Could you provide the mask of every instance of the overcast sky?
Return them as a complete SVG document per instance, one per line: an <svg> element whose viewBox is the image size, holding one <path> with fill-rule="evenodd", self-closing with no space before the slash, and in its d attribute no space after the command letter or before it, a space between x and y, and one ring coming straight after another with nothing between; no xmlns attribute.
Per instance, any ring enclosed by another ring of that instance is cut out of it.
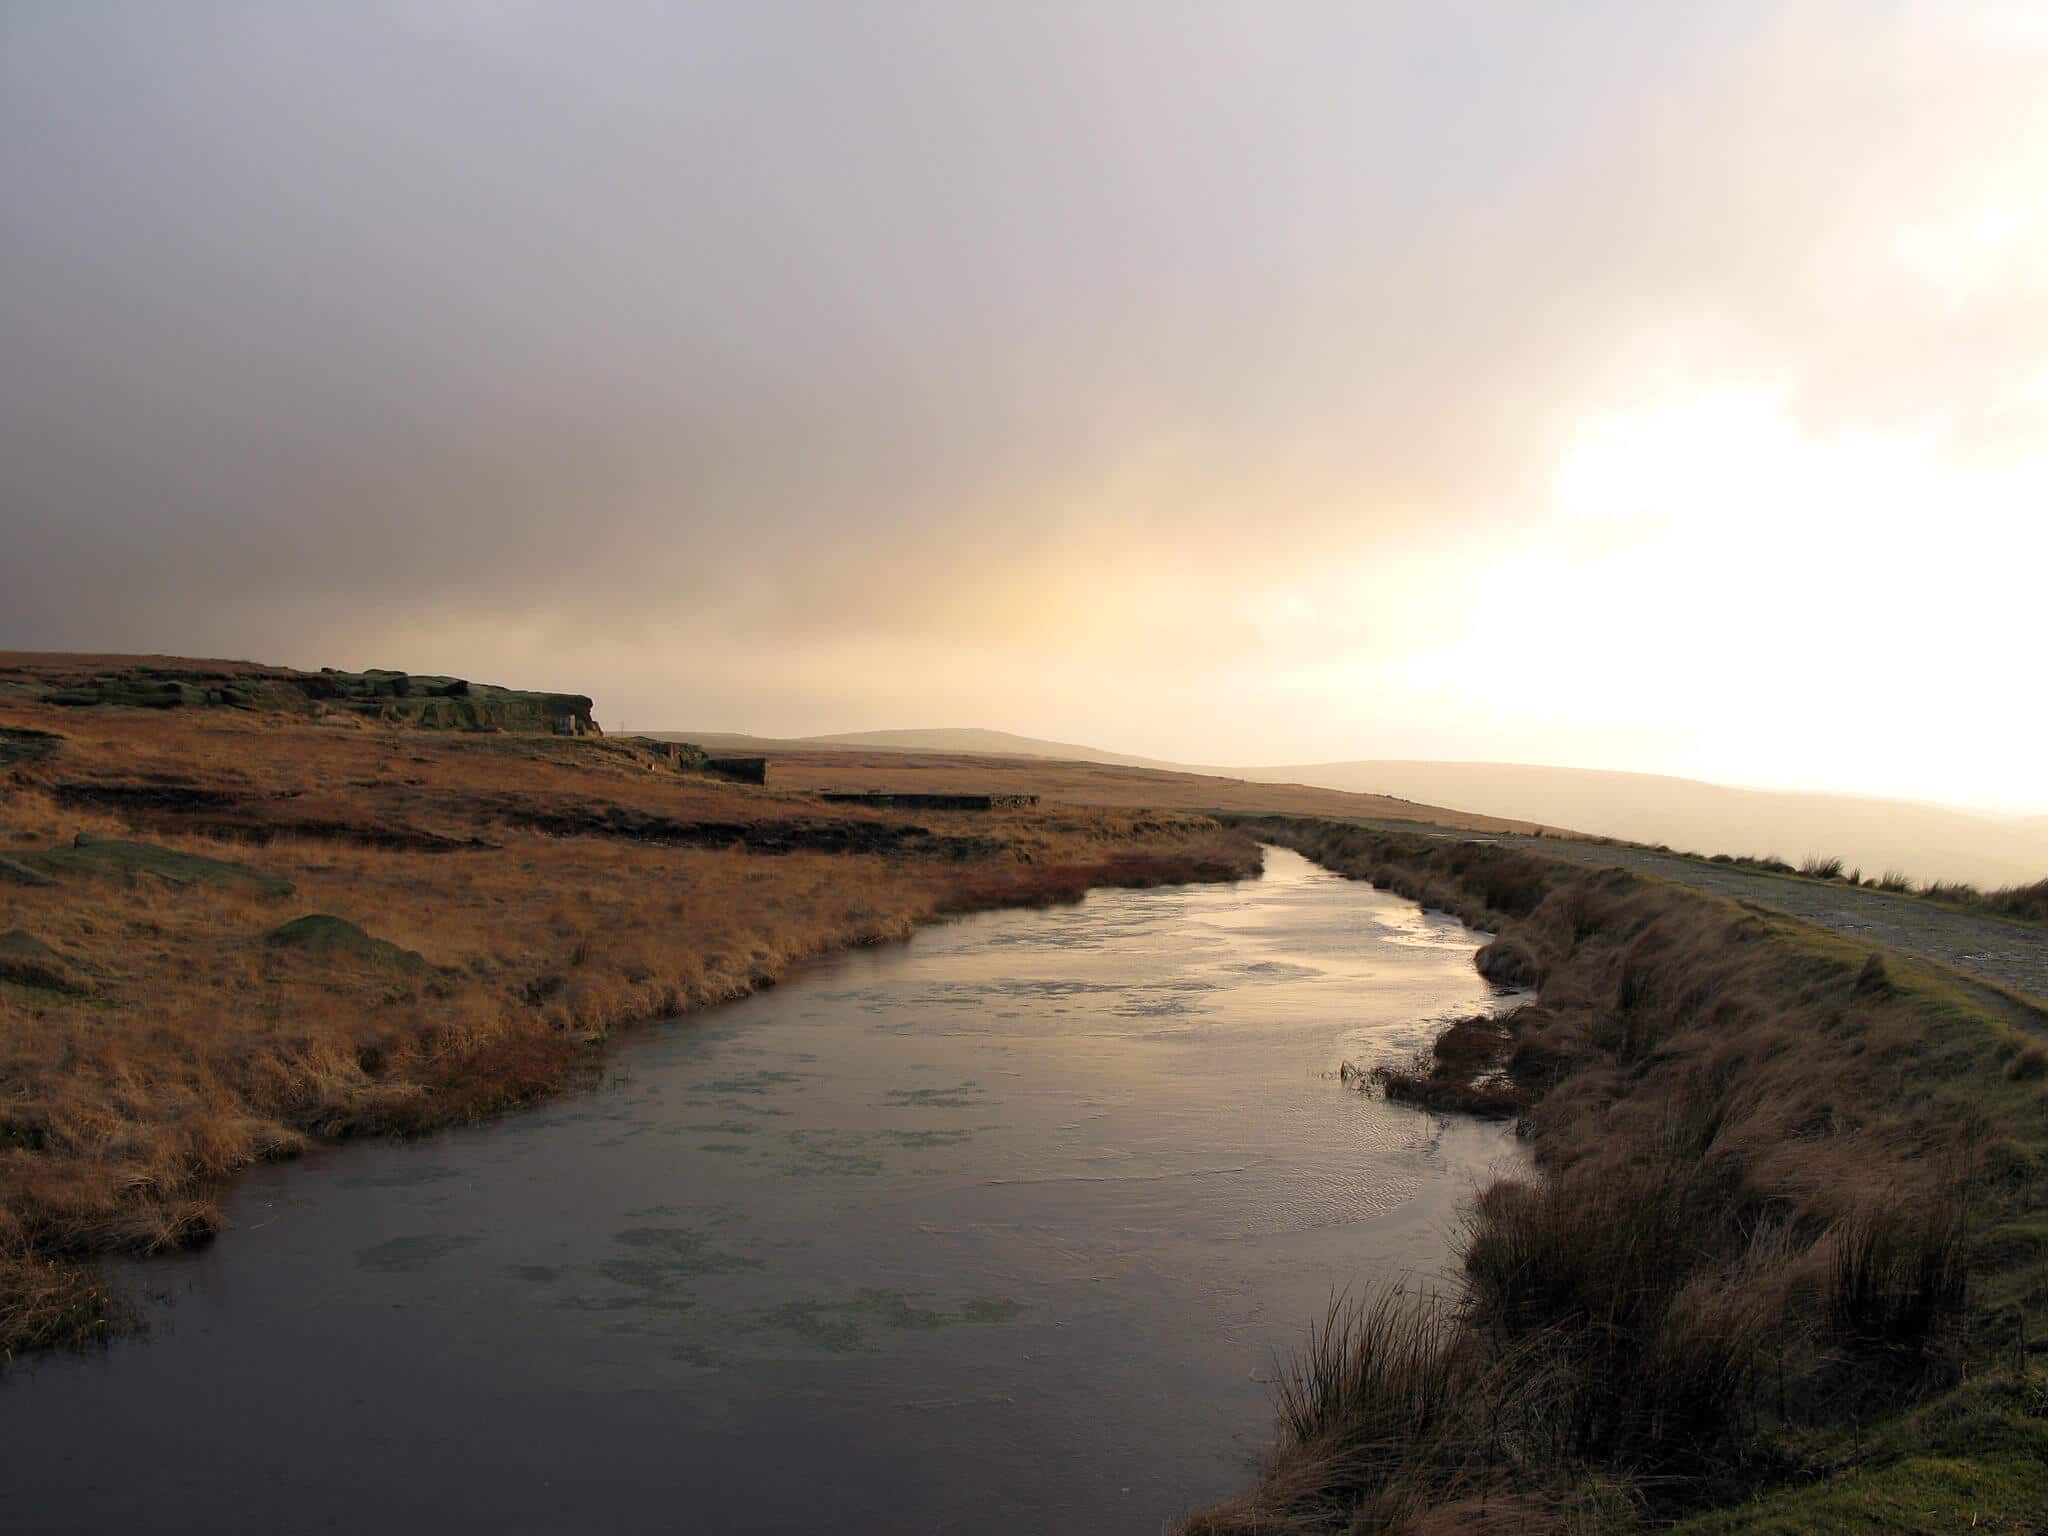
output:
<svg viewBox="0 0 2048 1536"><path fill-rule="evenodd" d="M2031 0L1601 0L1581 4L1136 0L643 4L524 0L0 4L0 647L159 651L440 672L593 693L606 725L793 733L973 723L1205 763L1446 756L1618 767L2048 811L2043 657L2048 501L2048 7Z"/></svg>

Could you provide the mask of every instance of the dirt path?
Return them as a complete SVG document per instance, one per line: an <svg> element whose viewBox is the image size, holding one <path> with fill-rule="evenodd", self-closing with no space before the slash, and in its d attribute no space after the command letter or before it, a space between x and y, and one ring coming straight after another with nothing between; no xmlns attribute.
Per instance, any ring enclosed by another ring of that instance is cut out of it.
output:
<svg viewBox="0 0 2048 1536"><path fill-rule="evenodd" d="M1502 838L1537 853L1598 867L1618 866L1783 912L1852 938L1934 960L1962 974L2048 1003L2048 928L1946 908L1908 896L1773 875L1645 850L1544 839Z"/></svg>

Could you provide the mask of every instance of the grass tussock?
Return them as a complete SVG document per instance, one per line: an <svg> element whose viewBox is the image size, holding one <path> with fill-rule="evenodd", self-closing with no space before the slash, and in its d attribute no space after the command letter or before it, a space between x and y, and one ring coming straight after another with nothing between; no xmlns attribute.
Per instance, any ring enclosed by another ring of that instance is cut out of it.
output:
<svg viewBox="0 0 2048 1536"><path fill-rule="evenodd" d="M204 1241L221 1228L216 1193L239 1168L296 1153L314 1139L423 1131L492 1114L583 1081L612 1032L745 994L832 950L898 940L945 913L1077 899L1094 886L1242 877L1258 867L1253 842L1198 815L1061 809L904 817L686 774L613 742L431 733L365 721L316 722L222 712L64 711L10 703L0 722L55 733L56 747L8 771L0 853L145 846L165 855L114 861L49 856L41 883L6 885L8 937L0 970L0 1353L104 1336L111 1314L85 1264L98 1254L159 1252ZM224 859L259 869L261 882L183 878ZM573 832L539 831L522 819L538 804ZM74 791L84 782L136 791L97 799ZM286 942L308 932L341 934L347 943ZM260 838L228 824L253 815Z"/></svg>
<svg viewBox="0 0 2048 1536"><path fill-rule="evenodd" d="M2026 922L2048 923L2048 878L2033 883L2008 886L1986 891L1965 882L1933 882L1921 889L1918 894L1931 901Z"/></svg>
<svg viewBox="0 0 2048 1536"><path fill-rule="evenodd" d="M1783 875L1792 875L1800 872L1776 854L1752 855L1738 855L1718 854L1713 856L1712 862L1725 863L1760 872Z"/></svg>
<svg viewBox="0 0 2048 1536"><path fill-rule="evenodd" d="M1347 1063L1341 1071L1343 1078L1360 1086L1377 1085L1388 1100L1443 1113L1462 1113L1488 1118L1513 1118L1527 1108L1531 1097L1527 1084L1502 1069L1511 1054L1516 1026L1514 1020L1479 1015L1452 1024L1406 1066L1381 1065L1361 1070Z"/></svg>
<svg viewBox="0 0 2048 1536"><path fill-rule="evenodd" d="M21 1352L56 1346L73 1346L110 1337L133 1325L127 1308L90 1265L42 1259L26 1252L0 1253L0 1364Z"/></svg>
<svg viewBox="0 0 2048 1536"><path fill-rule="evenodd" d="M2005 916L2038 922L2048 922L2048 877L2031 884L2006 887L1991 891L1980 902L1986 909Z"/></svg>
<svg viewBox="0 0 2048 1536"><path fill-rule="evenodd" d="M1871 1429L1947 1398L1972 1362L2025 1360L2024 1339L2042 1337L2048 1287L2027 1281L2048 1167L2048 1045L1874 958L1678 887L1546 863L1502 845L1457 845L1329 823L1257 823L1257 830L1340 871L1439 896L1448 909L1515 942L1540 978L1539 1001L1498 1020L1461 1020L1424 1059L1380 1075L1391 1096L1456 1109L1458 1092L1489 1084L1520 1095L1518 1128L1534 1153L1535 1174L1491 1184L1474 1199L1462 1237L1463 1287L1444 1297L1378 1292L1328 1318L1281 1380L1279 1446L1251 1494L1190 1521L1189 1532L1411 1532L1502 1528L1533 1533L1632 1530L1792 1484L1861 1455Z"/></svg>

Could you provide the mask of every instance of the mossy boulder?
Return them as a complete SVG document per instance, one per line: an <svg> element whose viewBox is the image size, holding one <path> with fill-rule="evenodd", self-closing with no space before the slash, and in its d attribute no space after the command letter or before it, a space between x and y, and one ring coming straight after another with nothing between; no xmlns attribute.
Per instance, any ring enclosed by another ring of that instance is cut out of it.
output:
<svg viewBox="0 0 2048 1536"><path fill-rule="evenodd" d="M269 897L291 896L296 888L288 881L243 864L181 852L146 843L111 839L80 833L70 847L58 847L39 853L22 855L11 861L46 876L82 875L99 877L149 875L179 886L201 885L246 891Z"/></svg>
<svg viewBox="0 0 2048 1536"><path fill-rule="evenodd" d="M91 990L90 983L77 975L60 955L25 930L15 929L0 934L0 980L38 989L70 994L81 994Z"/></svg>
<svg viewBox="0 0 2048 1536"><path fill-rule="evenodd" d="M354 923L330 914L309 914L286 923L270 932L266 939L270 945L327 955L351 957L406 972L416 972L428 969L428 964L419 953L370 935Z"/></svg>

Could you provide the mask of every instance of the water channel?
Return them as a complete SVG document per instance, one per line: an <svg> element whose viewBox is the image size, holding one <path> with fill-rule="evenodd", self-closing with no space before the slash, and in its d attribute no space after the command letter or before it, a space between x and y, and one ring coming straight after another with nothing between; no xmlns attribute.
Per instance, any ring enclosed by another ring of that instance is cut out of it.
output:
<svg viewBox="0 0 2048 1536"><path fill-rule="evenodd" d="M1075 908L989 914L922 931L910 944L831 958L761 996L615 1042L602 1086L486 1125L417 1141L352 1144L243 1178L228 1207L234 1231L204 1252L128 1269L151 1328L98 1354L45 1359L0 1378L0 1529L11 1531L429 1530L440 1532L1161 1532L1179 1513L1243 1486L1271 1431L1269 1372L1336 1292L1378 1276L1442 1274L1460 1202L1514 1151L1503 1131L1387 1106L1336 1081L1338 1064L1405 1057L1444 1019L1493 1006L1461 925L1271 849L1263 878L1230 886L1097 893Z"/></svg>

